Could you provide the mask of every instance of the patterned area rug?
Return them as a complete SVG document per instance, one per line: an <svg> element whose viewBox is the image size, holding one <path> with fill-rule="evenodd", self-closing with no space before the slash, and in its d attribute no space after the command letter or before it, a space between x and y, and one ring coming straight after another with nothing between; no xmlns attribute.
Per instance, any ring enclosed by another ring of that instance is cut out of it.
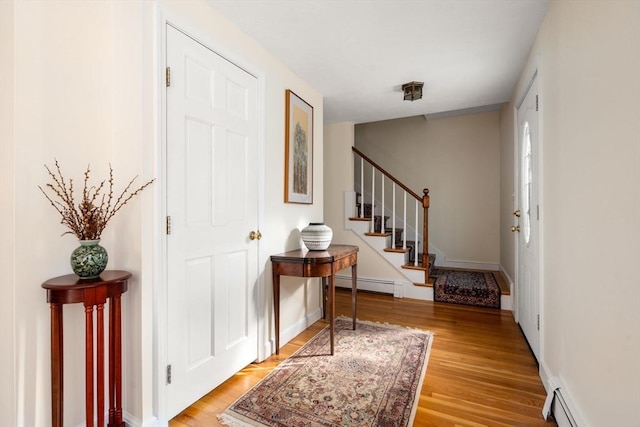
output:
<svg viewBox="0 0 640 427"><path fill-rule="evenodd" d="M233 404L222 414L218 416L222 424L230 426L315 427L356 426L360 427L375 426L399 427L412 425L433 338L432 333L390 325L358 321L356 331L351 330L352 320L341 317L336 319L335 352L334 356L329 355L329 333L328 326Z"/></svg>
<svg viewBox="0 0 640 427"><path fill-rule="evenodd" d="M501 291L492 272L465 271L436 268L432 270L431 275L436 279L434 285L434 301L461 304L481 307L494 308L500 308Z"/></svg>

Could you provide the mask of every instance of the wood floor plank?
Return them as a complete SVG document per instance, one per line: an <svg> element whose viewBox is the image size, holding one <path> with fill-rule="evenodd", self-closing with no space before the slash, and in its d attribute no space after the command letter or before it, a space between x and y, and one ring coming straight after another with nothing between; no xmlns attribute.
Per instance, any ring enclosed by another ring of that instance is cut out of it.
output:
<svg viewBox="0 0 640 427"><path fill-rule="evenodd" d="M483 426L556 426L553 421L545 422L540 414L546 394L539 377L537 364L511 312L408 299L399 299L386 295L358 292L358 319L395 324L432 331L435 335L413 427ZM170 421L170 427L208 427L220 426L216 416L325 327L327 323L321 319L281 348L279 356L272 356L260 364L251 364ZM336 290L336 314L351 317L350 290Z"/></svg>

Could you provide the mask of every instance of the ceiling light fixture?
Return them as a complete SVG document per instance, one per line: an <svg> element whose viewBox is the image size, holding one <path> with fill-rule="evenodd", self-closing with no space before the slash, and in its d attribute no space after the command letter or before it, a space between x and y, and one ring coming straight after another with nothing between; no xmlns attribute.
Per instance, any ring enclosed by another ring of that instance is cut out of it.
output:
<svg viewBox="0 0 640 427"><path fill-rule="evenodd" d="M414 82L407 83L402 85L402 89L404 94L404 101L413 101L422 98L423 87L424 83L422 82L412 81Z"/></svg>

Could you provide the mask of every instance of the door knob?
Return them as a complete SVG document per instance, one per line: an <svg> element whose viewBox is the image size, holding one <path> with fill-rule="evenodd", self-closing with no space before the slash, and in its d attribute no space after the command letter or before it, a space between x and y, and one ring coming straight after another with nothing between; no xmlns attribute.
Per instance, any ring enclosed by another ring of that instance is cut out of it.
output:
<svg viewBox="0 0 640 427"><path fill-rule="evenodd" d="M249 236L250 240L260 240L262 236L260 232L251 231Z"/></svg>
<svg viewBox="0 0 640 427"><path fill-rule="evenodd" d="M520 232L520 227L518 226L512 226L511 229L512 232Z"/></svg>
<svg viewBox="0 0 640 427"><path fill-rule="evenodd" d="M521 215L521 214L520 210L517 210L513 212L513 215L517 217L520 217Z"/></svg>

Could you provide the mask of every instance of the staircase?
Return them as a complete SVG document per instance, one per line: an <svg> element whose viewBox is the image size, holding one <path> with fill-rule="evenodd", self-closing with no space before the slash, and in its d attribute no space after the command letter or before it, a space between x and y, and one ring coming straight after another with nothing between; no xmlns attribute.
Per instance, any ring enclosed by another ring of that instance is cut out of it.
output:
<svg viewBox="0 0 640 427"><path fill-rule="evenodd" d="M433 287L433 279L429 278L429 274L435 262L435 254L429 254L428 261L428 268L425 268L422 263L422 253L418 253L418 261L416 264L415 255L415 241L406 240L406 248L403 249L402 230L396 228L395 239L394 243L392 239L393 231L391 228L385 228L384 233L380 229L374 229L374 233L370 231L370 218L350 217L348 218L351 230L360 237L370 246L374 249L388 262L414 285L417 286Z"/></svg>
<svg viewBox="0 0 640 427"><path fill-rule="evenodd" d="M345 192L345 228L350 229L372 248L404 277L408 280L402 283L387 281L380 288L370 285L377 292L388 292L392 286L394 296L430 300L434 300L434 279L430 277L431 269L435 266L436 255L429 251L429 226L428 215L430 203L429 189L423 189L423 196L419 196L353 146L354 157L354 190ZM495 276L501 291L501 309L511 310L512 304L509 283L497 272ZM432 251L438 254L441 265L459 269L470 268L457 265L450 265L444 254L432 246Z"/></svg>
<svg viewBox="0 0 640 427"><path fill-rule="evenodd" d="M428 188L423 190L423 197L419 196L353 146L355 176L361 178L354 181L355 195L353 204L355 215L348 217L348 227L374 249L412 284L421 287L433 287L433 281L429 276L436 257L428 252L428 210L430 201ZM433 295L431 288L429 294Z"/></svg>

